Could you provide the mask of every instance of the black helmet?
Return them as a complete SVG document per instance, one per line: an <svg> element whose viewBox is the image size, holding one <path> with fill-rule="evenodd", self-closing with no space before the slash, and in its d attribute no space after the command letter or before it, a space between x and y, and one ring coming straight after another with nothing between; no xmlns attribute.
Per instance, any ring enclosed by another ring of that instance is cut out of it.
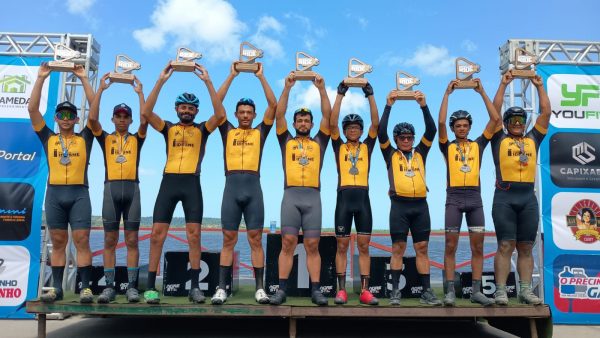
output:
<svg viewBox="0 0 600 338"><path fill-rule="evenodd" d="M468 121L469 125L472 125L472 119L471 114L464 110L459 110L454 112L453 112L450 117L449 122L450 127L453 127L454 123L458 120L464 119Z"/></svg>
<svg viewBox="0 0 600 338"><path fill-rule="evenodd" d="M56 107L55 112L57 112L57 113L61 111L66 110L70 111L76 114L77 114L77 107L70 102L69 101L65 101L61 103L59 103Z"/></svg>
<svg viewBox="0 0 600 338"><path fill-rule="evenodd" d="M527 117L527 113L523 108L519 107L509 107L503 114L503 122L505 123L511 118L516 116L520 116L524 118L526 121Z"/></svg>
<svg viewBox="0 0 600 338"><path fill-rule="evenodd" d="M393 136L394 138L402 134L410 134L415 135L415 130L412 124L405 122L401 122L396 125L393 130Z"/></svg>
<svg viewBox="0 0 600 338"><path fill-rule="evenodd" d="M353 124L357 124L359 125L361 130L365 129L364 128L364 124L363 120L360 115L356 114L348 114L343 118L342 123L342 129L345 131L348 125Z"/></svg>
<svg viewBox="0 0 600 338"><path fill-rule="evenodd" d="M175 106L179 106L181 104L189 104L195 106L197 109L199 105L199 101L198 99L194 94L185 92L177 97L175 102Z"/></svg>

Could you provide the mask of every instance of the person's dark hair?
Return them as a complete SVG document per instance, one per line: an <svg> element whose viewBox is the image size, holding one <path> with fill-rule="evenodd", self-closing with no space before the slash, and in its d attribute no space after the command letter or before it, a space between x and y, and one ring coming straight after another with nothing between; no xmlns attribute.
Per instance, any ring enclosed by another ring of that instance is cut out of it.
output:
<svg viewBox="0 0 600 338"><path fill-rule="evenodd" d="M294 114L293 119L295 123L296 121L296 117L298 116L302 116L309 115L310 117L310 121L313 122L313 116L311 110L308 108L302 107L304 108L300 108L295 111Z"/></svg>

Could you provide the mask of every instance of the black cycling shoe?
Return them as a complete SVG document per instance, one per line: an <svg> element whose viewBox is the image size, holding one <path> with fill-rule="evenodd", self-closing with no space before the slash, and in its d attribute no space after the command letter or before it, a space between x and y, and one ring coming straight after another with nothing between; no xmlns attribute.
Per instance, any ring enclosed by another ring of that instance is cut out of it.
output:
<svg viewBox="0 0 600 338"><path fill-rule="evenodd" d="M316 290L312 292L311 300L313 304L315 304L319 306L326 306L328 305L328 301L327 297L325 297L321 291L317 290Z"/></svg>
<svg viewBox="0 0 600 338"><path fill-rule="evenodd" d="M286 295L285 291L281 290L277 290L276 293L269 298L269 303L273 305L280 305L286 302Z"/></svg>

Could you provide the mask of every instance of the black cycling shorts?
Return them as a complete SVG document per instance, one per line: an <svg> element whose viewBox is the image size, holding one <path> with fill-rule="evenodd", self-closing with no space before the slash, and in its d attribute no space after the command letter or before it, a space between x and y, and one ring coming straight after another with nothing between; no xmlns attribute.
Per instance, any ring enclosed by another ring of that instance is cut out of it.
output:
<svg viewBox="0 0 600 338"><path fill-rule="evenodd" d="M124 225L124 229L130 231L138 231L140 226L141 210L139 184L133 181L118 180L105 182L104 189L104 195L102 213L103 225L105 231L118 231L122 217Z"/></svg>
<svg viewBox="0 0 600 338"><path fill-rule="evenodd" d="M153 222L158 223L170 223L172 219L173 213L178 202L181 201L184 212L186 223L202 223L203 213L203 204L202 193L200 185L200 177L192 174L165 174L162 180L154 208L153 217Z"/></svg>
<svg viewBox="0 0 600 338"><path fill-rule="evenodd" d="M481 196L480 192L476 190L460 189L448 191L445 207L445 231L451 233L459 233L462 224L463 214L465 214L469 233L483 233L485 230L485 220Z"/></svg>
<svg viewBox="0 0 600 338"><path fill-rule="evenodd" d="M264 226L264 208L263 195L260 183L260 177L256 175L245 173L234 173L227 176L223 197L221 211L221 220L223 230L238 231L242 216L243 215L247 230L262 230Z"/></svg>
<svg viewBox="0 0 600 338"><path fill-rule="evenodd" d="M91 227L91 205L88 187L81 185L65 185L61 186L53 185L48 185L45 202L46 223L49 229L67 230L69 223L72 230L89 230Z"/></svg>
<svg viewBox="0 0 600 338"><path fill-rule="evenodd" d="M534 243L536 239L539 221L539 208L537 199L534 192L532 184L522 185L511 183L509 190L497 189L496 188L493 201L492 214L496 233L497 241L508 241L527 242Z"/></svg>
<svg viewBox="0 0 600 338"><path fill-rule="evenodd" d="M406 242L409 230L414 243L429 241L429 237L431 229L431 225L428 205L426 199L416 199L412 200L406 199L400 199L393 197L391 198L390 221L390 233L393 243L398 242Z"/></svg>
<svg viewBox="0 0 600 338"><path fill-rule="evenodd" d="M350 236L353 219L355 224L357 234L362 235L371 235L372 229L372 214L368 190L359 188L348 188L337 192L337 202L335 212L335 233L337 237L346 237Z"/></svg>

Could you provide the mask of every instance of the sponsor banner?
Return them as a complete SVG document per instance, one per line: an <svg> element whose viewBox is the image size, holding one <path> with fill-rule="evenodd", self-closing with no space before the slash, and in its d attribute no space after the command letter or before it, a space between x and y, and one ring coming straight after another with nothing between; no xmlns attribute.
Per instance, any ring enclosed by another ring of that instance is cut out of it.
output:
<svg viewBox="0 0 600 338"><path fill-rule="evenodd" d="M18 65L11 64L7 65L3 64L0 67L0 118L12 118L29 119L29 114L27 108L32 89L40 66L30 66L22 64ZM46 113L48 97L49 93L50 81L46 81L42 89L42 94L40 102L40 110L43 115Z"/></svg>
<svg viewBox="0 0 600 338"><path fill-rule="evenodd" d="M600 235L597 228L600 215L600 143L600 66L539 65L536 70L544 78L552 109L551 124L545 142L540 146L541 204L544 238L544 258L545 302L551 306L554 323L569 324L600 324L600 305L597 286L600 255L593 256L600 251Z"/></svg>
<svg viewBox="0 0 600 338"><path fill-rule="evenodd" d="M24 302L26 298L28 287L28 273L30 265L30 254L27 248L20 246L8 246L3 246L0 255L0 306L18 306Z"/></svg>
<svg viewBox="0 0 600 338"><path fill-rule="evenodd" d="M32 177L38 174L41 163L45 162L43 147L37 135L34 131L30 123L14 122L5 122L0 124L0 135L3 135L0 139L0 177L7 178L25 178Z"/></svg>

